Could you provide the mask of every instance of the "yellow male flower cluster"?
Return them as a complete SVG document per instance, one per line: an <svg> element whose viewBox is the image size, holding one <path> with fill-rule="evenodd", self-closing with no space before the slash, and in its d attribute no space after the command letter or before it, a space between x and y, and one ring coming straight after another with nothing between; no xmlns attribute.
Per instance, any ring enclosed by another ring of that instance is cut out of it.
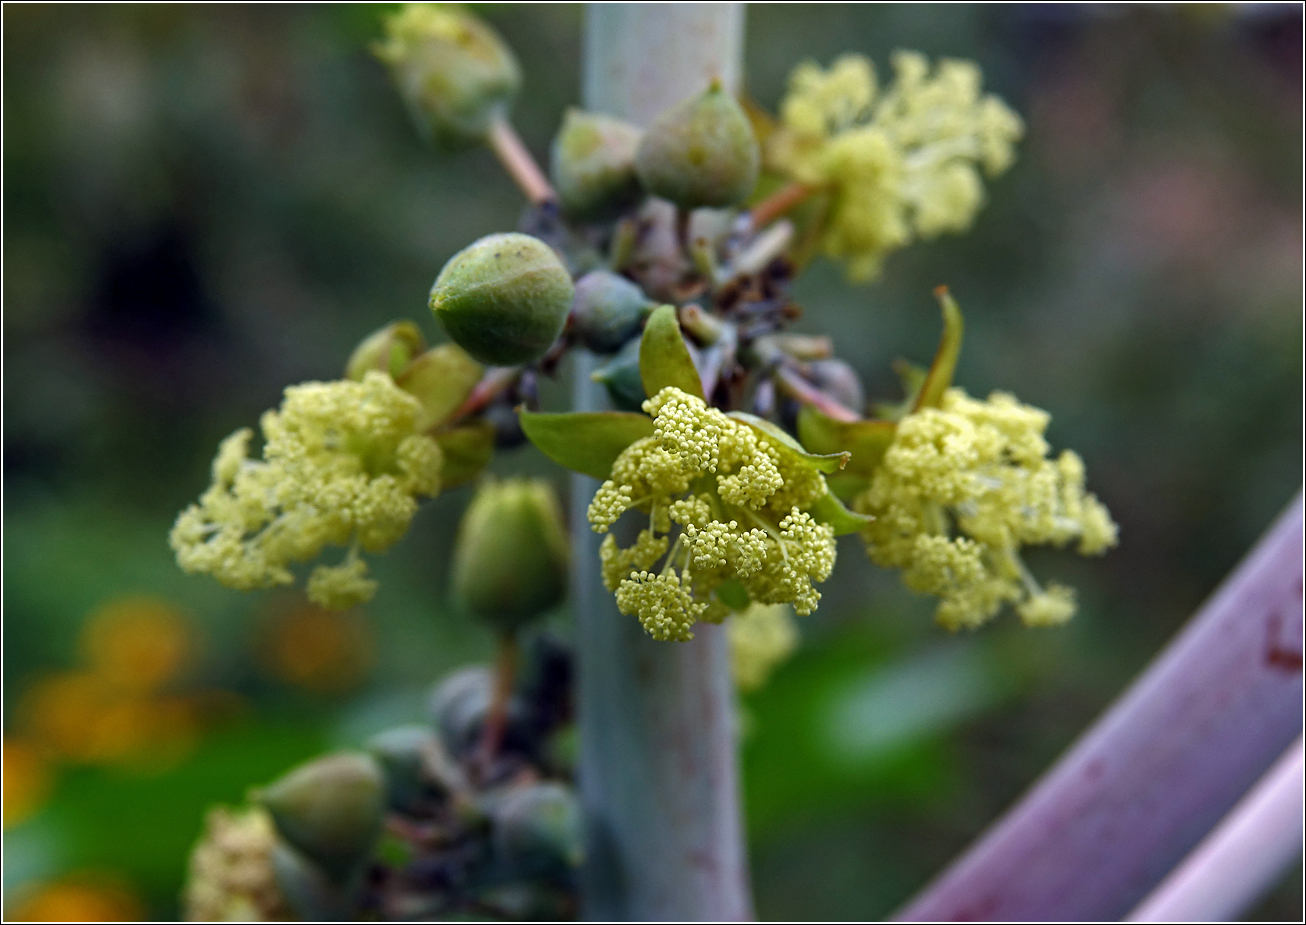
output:
<svg viewBox="0 0 1306 925"><path fill-rule="evenodd" d="M206 816L204 834L192 849L183 899L188 921L284 921L293 918L292 911L278 886L273 868L272 854L277 842L275 826L267 811L259 807L236 810L215 806Z"/></svg>
<svg viewBox="0 0 1306 925"><path fill-rule="evenodd" d="M995 615L1005 602L1012 604L1026 625L1055 625L1070 619L1075 609L1073 590L1053 584L1041 589L1020 560L1019 547L1034 544L1063 546L1075 541L1079 554L1098 555L1116 543L1117 528L1104 505L1085 489L1085 468L1080 458L1068 449L1052 460L1044 435L1050 415L997 391L985 401L974 400L958 387L946 391L940 408L925 408L904 418L870 485L856 501L856 509L876 517L862 532L870 558L881 566L903 569L903 582L914 591L940 596L936 619L947 628L976 627Z"/></svg>
<svg viewBox="0 0 1306 925"><path fill-rule="evenodd" d="M861 282L877 276L884 256L914 239L967 229L982 204L984 193L977 166L993 178L1007 169L1014 159L1014 145L1023 133L1023 121L994 95L981 95L981 72L973 62L942 59L932 73L927 59L916 52L899 52L893 57L894 83L880 92L871 62L861 55L843 56L826 72L813 62L801 63L791 75L789 92L781 106L781 128L772 135L767 154L772 165L801 184L831 191L833 196L820 241L828 257L845 260L849 277Z"/></svg>
<svg viewBox="0 0 1306 925"><path fill-rule="evenodd" d="M754 605L744 612L733 616L727 624L731 672L737 686L741 691L753 691L763 686L773 671L790 656L798 645L799 631L788 605Z"/></svg>
<svg viewBox="0 0 1306 925"><path fill-rule="evenodd" d="M358 551L381 552L395 543L406 531L416 509L416 498L439 493L442 454L436 441L415 431L421 404L383 372L371 371L360 381L310 382L287 388L280 411L266 411L260 422L264 440L262 460L248 458L252 429L240 429L223 441L212 465L212 483L198 501L180 514L169 537L182 570L212 574L222 584L244 591L293 583L289 565L314 558L328 545L350 547L341 565L315 567L306 585L309 598L325 607L345 608L370 599L376 588Z"/></svg>
<svg viewBox="0 0 1306 925"><path fill-rule="evenodd" d="M610 479L603 483L589 506L588 518L596 532L604 532L631 507L649 514L649 525L629 548L620 548L612 535L605 538L600 551L604 580L622 612L637 616L654 639L683 641L692 638L691 626L699 620L719 622L731 609L712 593L731 581L752 601L773 604L792 602L800 615L812 612L821 596L812 585L828 578L836 557L833 530L804 512L827 493L823 476L810 463L743 421L732 418L677 388L667 387L642 405L654 417L655 435L635 441L615 461ZM663 555L666 561L659 571L652 571ZM679 529L673 543L669 538L675 523Z"/></svg>

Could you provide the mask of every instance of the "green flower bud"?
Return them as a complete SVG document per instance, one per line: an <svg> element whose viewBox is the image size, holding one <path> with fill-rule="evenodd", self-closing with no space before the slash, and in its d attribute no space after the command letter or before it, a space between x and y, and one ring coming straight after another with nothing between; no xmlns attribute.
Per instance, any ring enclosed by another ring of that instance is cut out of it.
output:
<svg viewBox="0 0 1306 925"><path fill-rule="evenodd" d="M638 333L643 320L656 304L648 299L638 285L623 277L605 270L595 270L580 278L575 285L575 299L572 311L573 331L584 346L597 353L610 353L616 351Z"/></svg>
<svg viewBox="0 0 1306 925"><path fill-rule="evenodd" d="M517 877L566 877L581 866L584 854L584 837L582 816L578 802L569 788L557 782L542 782L512 788L492 809L492 842L497 861Z"/></svg>
<svg viewBox="0 0 1306 925"><path fill-rule="evenodd" d="M416 325L409 321L398 321L387 325L366 337L355 349L346 364L345 377L355 381L362 381L367 371L376 370L388 373L393 378L398 378L410 361L426 349L424 337Z"/></svg>
<svg viewBox="0 0 1306 925"><path fill-rule="evenodd" d="M566 213L580 219L602 219L611 218L638 203L644 194L635 170L635 155L642 133L639 128L611 117L569 107L551 148L551 173L562 207Z"/></svg>
<svg viewBox="0 0 1306 925"><path fill-rule="evenodd" d="M757 181L760 165L759 145L748 118L740 106L717 82L702 94L665 112L645 134L636 155L636 169L647 191L685 209L704 207L728 207L742 202L752 191Z"/></svg>
<svg viewBox="0 0 1306 925"><path fill-rule="evenodd" d="M432 140L446 143L484 138L493 119L505 116L520 86L520 71L512 53L495 31L476 17L446 4L409 4L385 21L386 39L373 47L376 56L387 65L420 132Z"/></svg>
<svg viewBox="0 0 1306 925"><path fill-rule="evenodd" d="M488 481L483 484L466 511L458 532L452 571L455 595L470 611L507 632L560 603L566 591L567 545L560 507L549 483L543 480L511 479L500 482Z"/></svg>
<svg viewBox="0 0 1306 925"><path fill-rule="evenodd" d="M514 232L483 237L452 257L441 271L430 293L430 306L449 336L475 359L490 365L518 365L541 358L561 332L575 295L571 277L555 253L539 239Z"/></svg>
<svg viewBox="0 0 1306 925"><path fill-rule="evenodd" d="M271 814L281 837L317 864L332 880L343 882L370 853L381 830L385 809L385 780L378 762L367 754L341 753L313 760L292 771L260 792L257 798Z"/></svg>
<svg viewBox="0 0 1306 925"><path fill-rule="evenodd" d="M414 724L389 729L375 735L367 743L367 748L380 764L384 772L388 800L391 808L401 811L409 811L420 805L431 783L427 767L436 760L435 752L442 747L433 729L427 726Z"/></svg>
<svg viewBox="0 0 1306 925"><path fill-rule="evenodd" d="M645 392L639 364L640 352L640 340L632 339L603 367L595 371L592 375L593 380L604 385L615 409L627 411L641 411L643 402L648 398Z"/></svg>

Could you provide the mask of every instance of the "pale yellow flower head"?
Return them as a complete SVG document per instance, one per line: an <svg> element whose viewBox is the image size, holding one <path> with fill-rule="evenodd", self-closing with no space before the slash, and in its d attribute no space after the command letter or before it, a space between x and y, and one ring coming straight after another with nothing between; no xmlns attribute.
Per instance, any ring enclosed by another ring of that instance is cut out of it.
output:
<svg viewBox="0 0 1306 925"><path fill-rule="evenodd" d="M228 587L249 590L293 583L290 565L314 559L328 545L350 547L343 563L316 567L306 588L311 599L326 607L344 608L370 599L376 588L358 551L381 552L405 534L419 499L439 492L442 455L436 441L415 431L421 404L383 373L371 371L360 381L311 382L287 388L280 410L266 412L261 420L264 443L261 460L248 457L253 431L242 428L223 441L213 462L213 482L198 501L180 514L169 536L179 564L187 572L206 572Z"/></svg>
<svg viewBox="0 0 1306 925"><path fill-rule="evenodd" d="M967 230L984 201L980 170L995 178L1014 161L1014 146L1023 133L1023 122L998 97L981 94L981 72L972 62L944 59L932 71L926 58L914 52L898 52L893 59L894 81L880 91L871 63L863 56L845 55L825 71L811 61L799 65L791 75L789 92L781 105L781 128L773 135L767 152L770 163L795 181L829 191L832 197L821 243L828 256L845 262L850 278L864 281L878 274L884 256L914 239Z"/></svg>
<svg viewBox="0 0 1306 925"><path fill-rule="evenodd" d="M726 625L730 653L731 673L740 691L753 691L763 686L776 668L791 656L799 641L799 631L790 608L785 604L773 605L754 605L744 612L732 616Z"/></svg>
<svg viewBox="0 0 1306 925"><path fill-rule="evenodd" d="M904 583L915 591L939 596L938 621L949 628L975 627L994 616L1006 602L1012 604L1026 625L1052 625L1067 621L1075 610L1073 591L1056 584L1042 590L1020 561L1019 548L1027 544L1074 545L1082 555L1100 554L1115 544L1117 529L1104 505L1085 489L1084 463L1069 450L1050 460L1044 433L1050 418L1044 411L1022 404L1009 394L996 392L983 402L972 398L959 388L946 391L940 408L926 408L904 417L868 489L856 500L857 509L876 518L862 532L871 559L881 566L902 569Z"/></svg>
<svg viewBox="0 0 1306 925"><path fill-rule="evenodd" d="M752 601L771 604L792 603L800 615L812 612L821 596L812 585L827 579L834 565L835 549L833 530L804 512L827 493L824 478L814 466L747 423L727 415L679 389L667 387L643 405L654 418L654 435L635 441L614 462L611 478L603 483L589 506L589 519L595 530L603 533L630 508L646 513L650 522L631 546L623 548L609 535L600 548L603 578L623 612L638 616L652 637L662 640L688 640L697 620L720 621L731 609L712 593L728 583ZM673 523L679 531L672 543ZM661 570L653 570L665 556Z"/></svg>

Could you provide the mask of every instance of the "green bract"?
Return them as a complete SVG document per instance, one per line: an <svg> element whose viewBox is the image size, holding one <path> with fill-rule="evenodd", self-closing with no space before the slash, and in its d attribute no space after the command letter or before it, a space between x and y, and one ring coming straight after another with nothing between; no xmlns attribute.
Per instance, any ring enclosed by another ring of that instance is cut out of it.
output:
<svg viewBox="0 0 1306 925"><path fill-rule="evenodd" d="M464 516L457 539L453 565L453 584L457 597L474 614L508 631L556 606L566 593L567 545L560 507L547 480L512 479L501 482L487 481L473 499Z"/></svg>
<svg viewBox="0 0 1306 925"><path fill-rule="evenodd" d="M517 233L489 235L473 243L448 261L438 276L430 294L430 307L451 338L474 358L490 365L518 365L536 360L546 352L560 334L573 301L574 288L569 274L553 250L537 238Z"/></svg>
<svg viewBox="0 0 1306 925"><path fill-rule="evenodd" d="M425 350L425 339L416 325L409 321L398 321L387 325L368 336L355 349L346 364L345 377L360 382L368 370L376 370L387 373L393 378L397 378L414 356Z"/></svg>
<svg viewBox="0 0 1306 925"><path fill-rule="evenodd" d="M381 769L372 756L356 753L342 753L314 760L297 768L263 790L258 797L271 815L282 837L319 866L324 873L338 881L344 881L371 851L381 829L386 801L385 783Z"/></svg>
<svg viewBox="0 0 1306 925"><path fill-rule="evenodd" d="M386 39L373 48L378 58L387 65L420 131L434 140L448 142L484 138L493 120L504 117L521 84L518 66L509 48L488 25L459 9L442 4L410 4L385 21Z"/></svg>
<svg viewBox="0 0 1306 925"><path fill-rule="evenodd" d="M674 107L659 117L643 138L636 155L636 168L641 180L648 191L685 209L704 207L727 207L740 203L752 192L757 181L760 163L759 146L750 122L738 103L716 83L700 96Z"/></svg>
<svg viewBox="0 0 1306 925"><path fill-rule="evenodd" d="M610 218L638 203L643 193L635 168L635 154L642 135L640 128L614 118L573 108L568 110L551 148L551 174L564 211L578 219L599 219Z"/></svg>

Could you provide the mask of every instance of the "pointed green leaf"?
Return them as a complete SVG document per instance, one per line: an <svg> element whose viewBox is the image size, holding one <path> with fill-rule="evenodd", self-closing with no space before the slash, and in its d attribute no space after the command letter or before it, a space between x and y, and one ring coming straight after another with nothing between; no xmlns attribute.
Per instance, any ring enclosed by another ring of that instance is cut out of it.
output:
<svg viewBox="0 0 1306 925"><path fill-rule="evenodd" d="M837 421L808 406L803 406L799 411L798 430L801 443L811 451L827 453L845 451L851 454L847 469L847 473L864 477L871 476L892 442L897 426L894 421L864 420L849 422Z"/></svg>
<svg viewBox="0 0 1306 925"><path fill-rule="evenodd" d="M928 370L901 358L893 361L892 368L903 386L904 400L896 402L874 402L871 407L874 417L883 420L898 421L911 412L928 376Z"/></svg>
<svg viewBox="0 0 1306 925"><path fill-rule="evenodd" d="M654 431L653 420L646 415L626 412L594 412L538 413L522 410L518 416L524 433L549 458L568 469L600 479L608 479L616 457L636 440L651 436Z"/></svg>
<svg viewBox="0 0 1306 925"><path fill-rule="evenodd" d="M842 470L849 460L849 453L838 451L828 454L815 454L808 451L791 435L773 423L745 412L734 411L727 414L731 418L747 424L785 449L812 465L822 473L829 474Z"/></svg>
<svg viewBox="0 0 1306 925"><path fill-rule="evenodd" d="M807 511L817 522L829 525L833 528L835 535L839 536L857 532L864 528L873 520L872 516L857 513L848 509L833 493L828 492Z"/></svg>
<svg viewBox="0 0 1306 925"><path fill-rule="evenodd" d="M446 489L472 481L487 466L493 455L495 431L494 424L482 421L433 434L443 453L443 463L441 473L441 488Z"/></svg>
<svg viewBox="0 0 1306 925"><path fill-rule="evenodd" d="M831 493L845 502L850 502L869 487L870 479L866 476L845 471L827 476L826 481Z"/></svg>
<svg viewBox="0 0 1306 925"><path fill-rule="evenodd" d="M422 410L418 419L418 430L426 430L444 423L464 402L481 379L483 367L459 347L453 344L445 344L426 351L412 360L397 378L396 383L422 402Z"/></svg>
<svg viewBox="0 0 1306 925"><path fill-rule="evenodd" d="M939 300L944 320L944 330L938 348L923 385L912 408L913 412L927 407L939 407L945 392L952 384L964 333L964 322L958 306L945 286L939 286L934 293Z"/></svg>
<svg viewBox="0 0 1306 925"><path fill-rule="evenodd" d="M700 398L704 398L701 379L682 335L675 308L669 305L664 305L655 310L648 320L640 344L640 373L646 394L653 397L664 387L673 387Z"/></svg>

